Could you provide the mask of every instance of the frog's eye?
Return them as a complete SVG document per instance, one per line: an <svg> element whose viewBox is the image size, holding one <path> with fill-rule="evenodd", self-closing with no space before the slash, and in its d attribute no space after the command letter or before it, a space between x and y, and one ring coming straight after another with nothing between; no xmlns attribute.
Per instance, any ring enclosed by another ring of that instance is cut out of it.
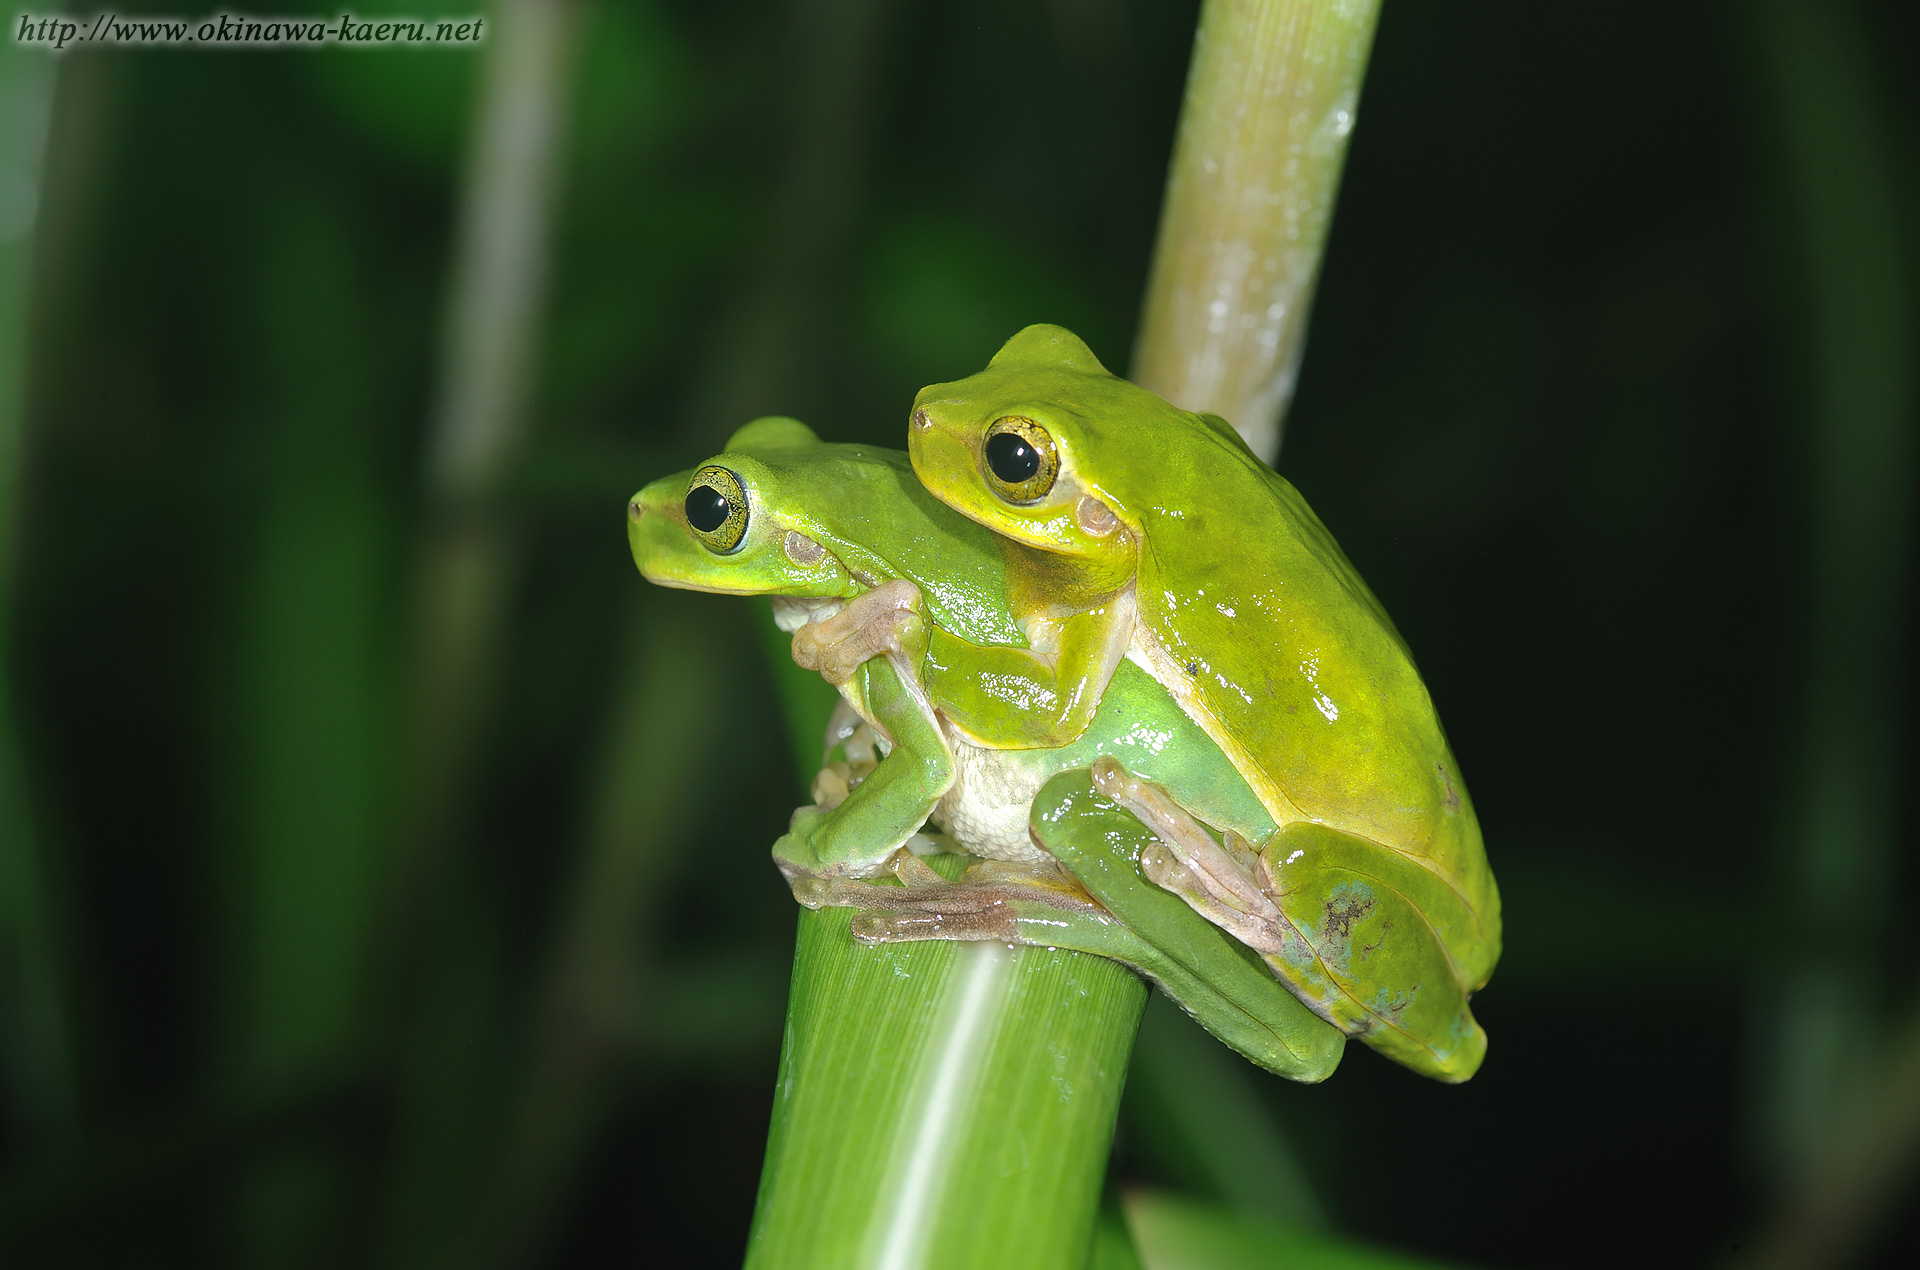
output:
<svg viewBox="0 0 1920 1270"><path fill-rule="evenodd" d="M1016 504L1032 503L1042 498L1052 489L1059 472L1058 452L1048 432L1033 420L1018 416L1008 416L997 420L989 427L983 450L984 465L989 484L1000 497Z"/></svg>
<svg viewBox="0 0 1920 1270"><path fill-rule="evenodd" d="M685 514L688 525L709 549L719 554L730 554L739 548L745 536L749 517L748 502L742 483L732 471L716 465L701 467L695 474L685 500Z"/></svg>

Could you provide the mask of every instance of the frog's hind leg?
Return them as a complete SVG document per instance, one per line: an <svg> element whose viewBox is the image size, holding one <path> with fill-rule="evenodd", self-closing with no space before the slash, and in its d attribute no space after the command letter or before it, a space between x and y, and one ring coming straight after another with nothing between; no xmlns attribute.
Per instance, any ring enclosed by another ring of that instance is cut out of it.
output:
<svg viewBox="0 0 1920 1270"><path fill-rule="evenodd" d="M1180 896L1142 878L1137 862L1167 850L1161 833L1098 788L1093 774L1084 769L1057 774L1037 793L1029 825L1034 842L1060 861L1113 919L1101 932L1105 945L1060 943L1122 960L1144 975L1221 1041L1264 1068L1297 1081L1321 1081L1337 1067L1346 1039L1341 1031L1311 1011L1256 954ZM1154 802L1151 810L1159 820L1167 809L1204 838L1205 834L1178 806Z"/></svg>
<svg viewBox="0 0 1920 1270"><path fill-rule="evenodd" d="M851 924L854 936L868 943L932 940L991 941L1042 946L1082 947L1080 942L1050 937L1061 930L1095 930L1115 922L1062 867L1050 861L1037 865L974 859L958 881L950 881L907 850L896 854L888 870L895 882L798 875L789 880L796 901L809 908L850 907L859 910Z"/></svg>
<svg viewBox="0 0 1920 1270"><path fill-rule="evenodd" d="M1091 766L1092 785L1104 796L1134 816L1153 833L1154 840L1143 847L1138 858L1140 872L1152 882L1184 900L1199 915L1261 954L1281 954L1301 940L1254 875L1255 853L1238 835L1228 830L1224 846L1157 784L1132 777L1117 761L1104 755Z"/></svg>

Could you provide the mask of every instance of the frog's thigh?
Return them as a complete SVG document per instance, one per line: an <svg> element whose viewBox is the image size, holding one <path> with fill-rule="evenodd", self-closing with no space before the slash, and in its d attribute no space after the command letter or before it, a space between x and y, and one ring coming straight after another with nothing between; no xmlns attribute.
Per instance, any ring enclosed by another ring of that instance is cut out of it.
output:
<svg viewBox="0 0 1920 1270"><path fill-rule="evenodd" d="M1038 792L1030 823L1034 840L1061 861L1118 922L1101 932L1107 945L1061 943L1122 960L1157 983L1166 994L1223 1042L1264 1068L1296 1080L1317 1081L1331 1074L1340 1059L1344 1035L1304 1006L1250 950L1190 908L1186 901L1142 879L1136 865L1142 853L1161 846L1161 836L1095 788L1090 772L1079 770L1056 775Z"/></svg>
<svg viewBox="0 0 1920 1270"><path fill-rule="evenodd" d="M790 881L797 876L864 877L883 872L895 852L917 831L954 779L954 759L937 723L920 699L905 686L899 668L889 658L878 658L861 667L868 709L894 740L891 751L838 806L828 811L808 807L797 811L790 832L774 844L773 855Z"/></svg>
<svg viewBox="0 0 1920 1270"><path fill-rule="evenodd" d="M1486 1035L1474 1019L1447 952L1426 915L1459 902L1441 880L1415 862L1370 842L1318 824L1296 823L1276 832L1261 851L1262 879L1289 924L1304 939L1268 956L1268 961L1301 988L1320 1013L1382 1053L1419 1072L1447 1081L1464 1081L1476 1071L1485 1053Z"/></svg>

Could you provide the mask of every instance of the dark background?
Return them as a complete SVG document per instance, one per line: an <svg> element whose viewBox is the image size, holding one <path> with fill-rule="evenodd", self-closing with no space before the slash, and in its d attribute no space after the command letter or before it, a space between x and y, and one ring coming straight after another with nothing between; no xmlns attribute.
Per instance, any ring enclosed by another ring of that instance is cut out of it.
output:
<svg viewBox="0 0 1920 1270"><path fill-rule="evenodd" d="M0 1137L0 1218L14 1265L470 1264L479 1246L524 1248L540 1264L735 1264L747 1230L768 1112L795 909L765 853L799 795L755 603L649 589L625 554L622 502L639 484L702 459L755 413L794 413L829 437L897 444L914 390L974 371L1020 325L1061 321L1123 368L1142 292L1197 6L1151 0L589 2L580 4L528 435L505 481L477 507L436 506L425 481L477 54L78 52L62 60L37 242L9 670L65 1041L62 1076L34 1075L46 1037L19 1034ZM1387 605L1417 654L1473 790L1505 901L1508 952L1475 1006L1493 1041L1484 1071L1460 1089L1428 1083L1358 1047L1324 1087L1255 1086L1338 1231L1484 1266L1701 1265L1755 1246L1824 1138L1795 1136L1778 1072L1794 1045L1793 974L1828 967L1862 1055L1834 1080L1859 1094L1910 1011L1915 879L1901 615L1911 532L1898 517L1865 566L1823 552L1820 527L1858 502L1820 476L1823 384L1849 381L1845 312L1912 321L1920 25L1902 4L1819 5L1831 44L1779 40L1781 3L1385 3L1281 462ZM507 588L447 814L416 849L417 582L437 543L482 525ZM1807 902L1811 753L1823 727L1855 740L1872 862L1847 875L1841 912ZM1810 201L1790 140L1832 65L1865 149L1835 154L1838 204ZM1859 209L1862 189L1892 200L1898 250L1848 275L1819 251L1821 206ZM1119 1177L1218 1195L1133 1097L1119 1134ZM1920 1229L1900 1182L1859 1263L1895 1265ZM1831 663L1868 676L1834 723L1818 684ZM1914 327L1883 328L1903 393ZM1879 278L1892 309L1845 297L1853 276ZM1898 499L1911 487L1910 449L1892 446Z"/></svg>

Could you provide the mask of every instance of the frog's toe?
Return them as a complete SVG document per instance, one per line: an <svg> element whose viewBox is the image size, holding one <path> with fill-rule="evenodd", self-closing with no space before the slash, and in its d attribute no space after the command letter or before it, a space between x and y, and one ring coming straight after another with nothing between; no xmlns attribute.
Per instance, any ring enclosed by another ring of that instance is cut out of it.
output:
<svg viewBox="0 0 1920 1270"><path fill-rule="evenodd" d="M1141 857L1141 869L1149 879L1180 896L1201 915L1250 946L1263 951L1277 949L1286 923L1282 914L1244 865L1158 784L1132 777L1115 759L1105 755L1093 763L1090 774L1097 791L1133 815L1156 835L1166 852L1157 855L1150 847Z"/></svg>
<svg viewBox="0 0 1920 1270"><path fill-rule="evenodd" d="M1010 910L1000 905L981 909L937 909L897 912L867 910L854 915L850 929L854 938L868 944L938 940L951 941L995 941L1009 943L1020 942L1017 924Z"/></svg>
<svg viewBox="0 0 1920 1270"><path fill-rule="evenodd" d="M904 631L917 619L921 593L913 583L896 579L864 592L831 617L799 627L793 634L792 657L802 668L817 671L834 684L846 683L861 664L875 657L900 652L905 644Z"/></svg>
<svg viewBox="0 0 1920 1270"><path fill-rule="evenodd" d="M1183 900L1194 912L1238 941L1263 954L1278 952L1283 942L1271 916L1247 912L1219 898L1162 840L1143 848L1139 857L1140 872L1149 881Z"/></svg>

